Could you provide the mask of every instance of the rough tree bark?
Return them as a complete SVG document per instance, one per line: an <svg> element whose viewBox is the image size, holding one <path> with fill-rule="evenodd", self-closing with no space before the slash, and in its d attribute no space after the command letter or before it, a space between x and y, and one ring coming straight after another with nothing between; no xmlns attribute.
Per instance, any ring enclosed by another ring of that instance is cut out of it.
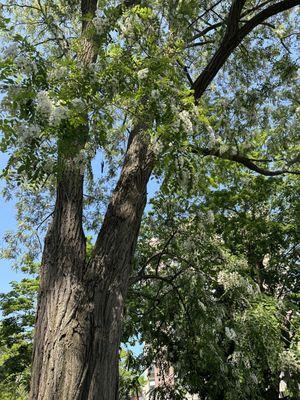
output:
<svg viewBox="0 0 300 400"><path fill-rule="evenodd" d="M90 260L86 260L85 238L82 225L83 177L72 157L68 157L58 178L57 195L53 219L46 236L41 269L41 278L35 336L30 400L118 400L118 353L121 331L121 323L124 300L127 292L131 264L135 249L142 216L146 202L146 188L154 163L154 158L147 138L143 133L145 126L141 125L131 132L124 163L118 183L114 191ZM240 41L240 37L234 39L229 52L226 36L209 65L197 79L194 86L196 101L200 98L211 81ZM84 16L95 13L98 0L82 0L83 32L89 27ZM87 64L95 59L93 44L85 38L82 59ZM285 3L291 6L299 4L298 0L287 0ZM129 7L135 2L127 0L123 3ZM236 28L239 21L234 20ZM234 29L235 34L241 30ZM264 15L258 21L265 19Z"/></svg>
<svg viewBox="0 0 300 400"><path fill-rule="evenodd" d="M84 400L97 399L110 400L118 398L118 352L120 340L123 305L127 290L131 263L135 248L142 216L146 202L146 188L153 166L153 155L149 150L147 140L141 133L140 129L136 128L131 135L127 153L119 181L113 194L91 259L86 262L85 249L85 240L82 228L82 203L83 177L75 167L69 167L67 172L63 173L58 185L54 217L46 238L42 263L41 280L35 339L31 400Z"/></svg>

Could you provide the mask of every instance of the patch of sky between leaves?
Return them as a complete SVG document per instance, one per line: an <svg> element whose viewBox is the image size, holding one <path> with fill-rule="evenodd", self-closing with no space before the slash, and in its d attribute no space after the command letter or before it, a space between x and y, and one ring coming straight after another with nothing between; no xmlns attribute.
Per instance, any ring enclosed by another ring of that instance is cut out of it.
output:
<svg viewBox="0 0 300 400"><path fill-rule="evenodd" d="M0 247L3 247L4 243L3 237L6 231L13 230L15 229L17 225L15 215L15 205L13 200L7 201L4 200L1 194L4 187L4 184L2 180L0 180ZM10 291L10 281L18 281L28 276L21 271L17 271L12 268L11 263L7 260L0 260L0 293ZM6 164L7 160L7 156L0 153L0 172Z"/></svg>

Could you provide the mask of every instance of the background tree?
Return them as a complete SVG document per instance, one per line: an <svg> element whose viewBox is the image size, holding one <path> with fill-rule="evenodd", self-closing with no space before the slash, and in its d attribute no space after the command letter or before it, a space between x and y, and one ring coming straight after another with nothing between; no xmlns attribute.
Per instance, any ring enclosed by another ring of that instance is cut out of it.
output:
<svg viewBox="0 0 300 400"><path fill-rule="evenodd" d="M32 338L33 340L32 330L35 318L35 303L38 287L36 279L24 279L19 283L13 283L11 291L6 294L2 294L0 302L2 314L0 326L0 381L1 395L4 400L10 400L14 399L19 400L28 398L30 378L30 372L32 353Z"/></svg>
<svg viewBox="0 0 300 400"><path fill-rule="evenodd" d="M234 161L264 175L297 174L298 154L297 140L298 104L294 94L298 84L295 42L298 23L297 9L298 0L261 2L247 1L188 2L152 1L142 2L86 1L70 2L34 1L3 2L6 41L12 45L6 47L1 65L3 93L2 148L11 154L5 174L8 181L37 192L46 187L45 197L38 195L41 202L49 195L56 193L56 199L44 246L35 338L31 399L84 399L114 399L118 397L118 351L121 334L122 311L128 288L131 267L146 199L146 187L152 173L168 181L175 173L188 188L191 173L199 168L204 172L198 179L212 185L209 170L211 156ZM85 189L90 189L89 198L96 198L96 205L106 211L91 226L99 231L92 256L86 262L86 246L83 228L83 198ZM107 196L99 195L94 184L84 186L84 176L92 178L91 161L98 150L102 159L103 180L115 188ZM209 86L218 73L214 86Z"/></svg>
<svg viewBox="0 0 300 400"><path fill-rule="evenodd" d="M163 195L153 201L153 208L147 217L142 232L137 259L137 271L133 277L127 304L128 318L125 331L129 337L136 334L146 345L140 361L146 365L152 362L173 365L176 372L176 384L171 395L187 391L199 394L201 399L279 399L279 390L287 399L296 399L298 395L299 364L298 357L299 308L298 303L299 283L299 224L297 215L299 211L299 182L290 180L254 178L244 174L239 177L235 173L233 179L223 183L222 187L213 191L201 189L199 198L195 193L187 199L180 189L176 194L172 184L172 194ZM166 393L162 387L155 398L167 398Z"/></svg>

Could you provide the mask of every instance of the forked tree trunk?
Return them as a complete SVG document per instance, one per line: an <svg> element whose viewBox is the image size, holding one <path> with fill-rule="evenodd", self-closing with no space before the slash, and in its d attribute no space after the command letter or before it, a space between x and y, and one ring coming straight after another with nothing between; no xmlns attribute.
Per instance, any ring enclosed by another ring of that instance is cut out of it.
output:
<svg viewBox="0 0 300 400"><path fill-rule="evenodd" d="M85 249L85 240L82 228L82 201L83 179L76 167L67 167L59 182L54 217L46 238L42 264L41 281L35 336L31 400L118 400L118 352L120 343L122 311L127 290L132 258L135 250L140 224L146 201L146 188L153 165L153 155L149 152L146 138L136 129L132 134L121 175L111 200L91 258L86 262Z"/></svg>
<svg viewBox="0 0 300 400"><path fill-rule="evenodd" d="M69 163L59 178L54 216L46 238L42 262L41 281L34 346L33 371L30 400L118 400L118 353L121 331L121 320L124 301L127 290L131 263L135 248L141 220L146 201L146 188L153 165L153 156L150 152L146 138L136 129L132 134L120 178L111 200L91 259L87 261L85 253L85 239L82 227L82 212L83 178L75 164ZM194 85L196 101L200 98L221 67L246 35L270 16L290 8L298 4L298 0L290 0L285 2L280 2L259 13L241 28L236 36L228 41L226 34L217 51ZM95 14L98 0L81 0L83 45L79 57L84 64L89 64L97 58L92 38L89 38L89 21ZM124 0L120 9L134 5L136 1ZM229 12L229 23L237 23L236 16Z"/></svg>

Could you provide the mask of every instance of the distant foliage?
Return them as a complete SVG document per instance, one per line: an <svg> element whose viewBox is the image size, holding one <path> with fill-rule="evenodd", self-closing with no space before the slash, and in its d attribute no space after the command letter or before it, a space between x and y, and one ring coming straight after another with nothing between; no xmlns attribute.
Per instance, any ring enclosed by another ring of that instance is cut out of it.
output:
<svg viewBox="0 0 300 400"><path fill-rule="evenodd" d="M200 398L213 400L221 397L225 399L269 399L279 395L279 391L290 399L297 399L300 368L299 359L299 255L297 249L299 242L299 222L297 218L299 181L280 179L269 180L259 177L250 181L246 175L242 174L215 191L208 191L201 197L204 188L199 189L199 196L187 199L181 191L173 195L161 195L152 201L152 208L144 223L131 291L127 304L126 335L137 335L145 345L144 353L140 360L146 364L153 360L159 363L167 362L174 366L176 376L174 394L183 390L199 394ZM166 393L160 396L158 391L153 398L166 398Z"/></svg>

